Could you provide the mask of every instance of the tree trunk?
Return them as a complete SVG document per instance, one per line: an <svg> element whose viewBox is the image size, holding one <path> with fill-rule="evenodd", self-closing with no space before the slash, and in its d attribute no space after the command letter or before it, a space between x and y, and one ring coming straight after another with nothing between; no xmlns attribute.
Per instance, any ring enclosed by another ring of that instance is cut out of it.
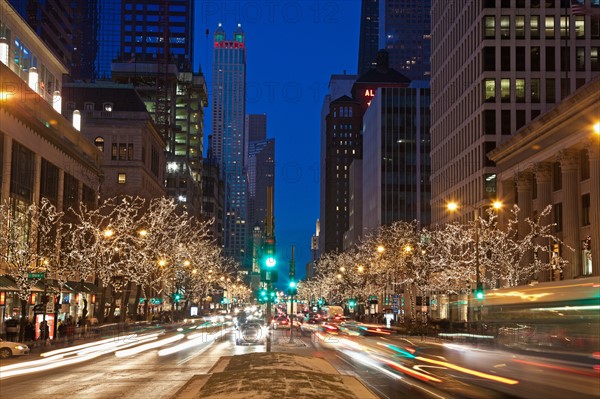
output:
<svg viewBox="0 0 600 399"><path fill-rule="evenodd" d="M121 322L125 321L127 314L129 303L129 299L131 294L131 290L132 284L130 281L125 287L125 289L121 297L121 307L120 320Z"/></svg>
<svg viewBox="0 0 600 399"><path fill-rule="evenodd" d="M107 317L109 323L112 323L114 320L114 315L116 307L117 295L116 291L111 287L110 286L111 294L111 302L109 310Z"/></svg>
<svg viewBox="0 0 600 399"><path fill-rule="evenodd" d="M108 287L103 285L101 297L99 302L96 308L96 317L101 325L105 320L105 307Z"/></svg>
<svg viewBox="0 0 600 399"><path fill-rule="evenodd" d="M24 340L24 335L26 322L27 312L27 300L25 300L21 299L21 317L19 330L18 335L18 342L23 342Z"/></svg>
<svg viewBox="0 0 600 399"><path fill-rule="evenodd" d="M138 306L142 293L142 289L141 285L137 285L136 283L137 290L136 288L136 295L133 309L133 313L132 315L135 321L136 319L137 321L138 311Z"/></svg>

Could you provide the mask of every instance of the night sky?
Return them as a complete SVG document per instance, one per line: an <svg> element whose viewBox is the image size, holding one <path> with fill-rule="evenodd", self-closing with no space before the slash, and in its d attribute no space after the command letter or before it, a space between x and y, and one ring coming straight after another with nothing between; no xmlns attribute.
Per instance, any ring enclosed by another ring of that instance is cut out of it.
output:
<svg viewBox="0 0 600 399"><path fill-rule="evenodd" d="M360 0L327 1L323 0L287 1L283 0L245 1L197 1L195 13L195 70L200 66L206 77L210 101L212 61L212 40L214 31L221 21L229 41L239 22L246 35L247 57L247 113L267 113L267 136L276 138L275 229L279 261L279 287L287 280L291 245L295 246L296 278L305 278L305 264L310 260L310 240L315 231L315 223L319 215L319 183L320 119L321 108L331 74L355 74L357 69L360 9ZM205 118L205 140L211 130L211 108L209 104Z"/></svg>

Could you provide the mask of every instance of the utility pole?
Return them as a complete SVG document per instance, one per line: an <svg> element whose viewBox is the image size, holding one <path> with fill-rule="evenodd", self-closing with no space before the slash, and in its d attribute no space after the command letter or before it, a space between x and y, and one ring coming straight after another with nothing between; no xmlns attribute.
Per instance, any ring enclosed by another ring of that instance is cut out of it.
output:
<svg viewBox="0 0 600 399"><path fill-rule="evenodd" d="M273 283L276 283L278 276L276 264L275 247L274 221L273 202L273 186L267 186L267 206L265 222L265 239L262 247L261 276L261 282L263 282L267 291L267 297L266 322L270 324L271 318L271 310L273 295ZM271 352L271 335L268 331L266 343L266 352Z"/></svg>
<svg viewBox="0 0 600 399"><path fill-rule="evenodd" d="M291 255L289 277L290 278L289 285L289 289L288 293L290 296L290 336L289 343L293 342L292 335L293 337L294 315L294 296L296 292L296 286L297 284L295 280L295 268L294 251L294 247L292 244L291 251Z"/></svg>

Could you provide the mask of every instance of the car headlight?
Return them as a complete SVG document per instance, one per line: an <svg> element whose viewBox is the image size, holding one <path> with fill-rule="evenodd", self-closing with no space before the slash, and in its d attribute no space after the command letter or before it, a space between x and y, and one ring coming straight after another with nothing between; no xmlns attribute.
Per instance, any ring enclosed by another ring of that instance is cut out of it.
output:
<svg viewBox="0 0 600 399"><path fill-rule="evenodd" d="M20 350L24 350L28 348L26 346L18 345L13 348Z"/></svg>

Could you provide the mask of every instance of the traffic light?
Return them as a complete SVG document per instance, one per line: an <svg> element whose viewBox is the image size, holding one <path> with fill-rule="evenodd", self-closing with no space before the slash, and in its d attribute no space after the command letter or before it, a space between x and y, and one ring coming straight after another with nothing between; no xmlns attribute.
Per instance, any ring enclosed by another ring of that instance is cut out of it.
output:
<svg viewBox="0 0 600 399"><path fill-rule="evenodd" d="M289 283L288 295L296 295L297 293L297 284L295 280L290 280Z"/></svg>
<svg viewBox="0 0 600 399"><path fill-rule="evenodd" d="M179 302L181 300L182 296L180 293L177 292L173 294L173 298L175 302Z"/></svg>
<svg viewBox="0 0 600 399"><path fill-rule="evenodd" d="M263 303L267 301L268 297L268 293L266 289L264 288L263 288L258 291L257 296L260 303Z"/></svg>
<svg viewBox="0 0 600 399"><path fill-rule="evenodd" d="M484 292L483 285L481 282L477 284L477 287L475 291L475 298L479 300L482 300L484 297Z"/></svg>
<svg viewBox="0 0 600 399"><path fill-rule="evenodd" d="M356 300L354 299L350 299L348 303L348 305L350 308L354 308L356 305Z"/></svg>
<svg viewBox="0 0 600 399"><path fill-rule="evenodd" d="M318 306L323 306L325 303L325 299L323 298L319 298L318 301Z"/></svg>

